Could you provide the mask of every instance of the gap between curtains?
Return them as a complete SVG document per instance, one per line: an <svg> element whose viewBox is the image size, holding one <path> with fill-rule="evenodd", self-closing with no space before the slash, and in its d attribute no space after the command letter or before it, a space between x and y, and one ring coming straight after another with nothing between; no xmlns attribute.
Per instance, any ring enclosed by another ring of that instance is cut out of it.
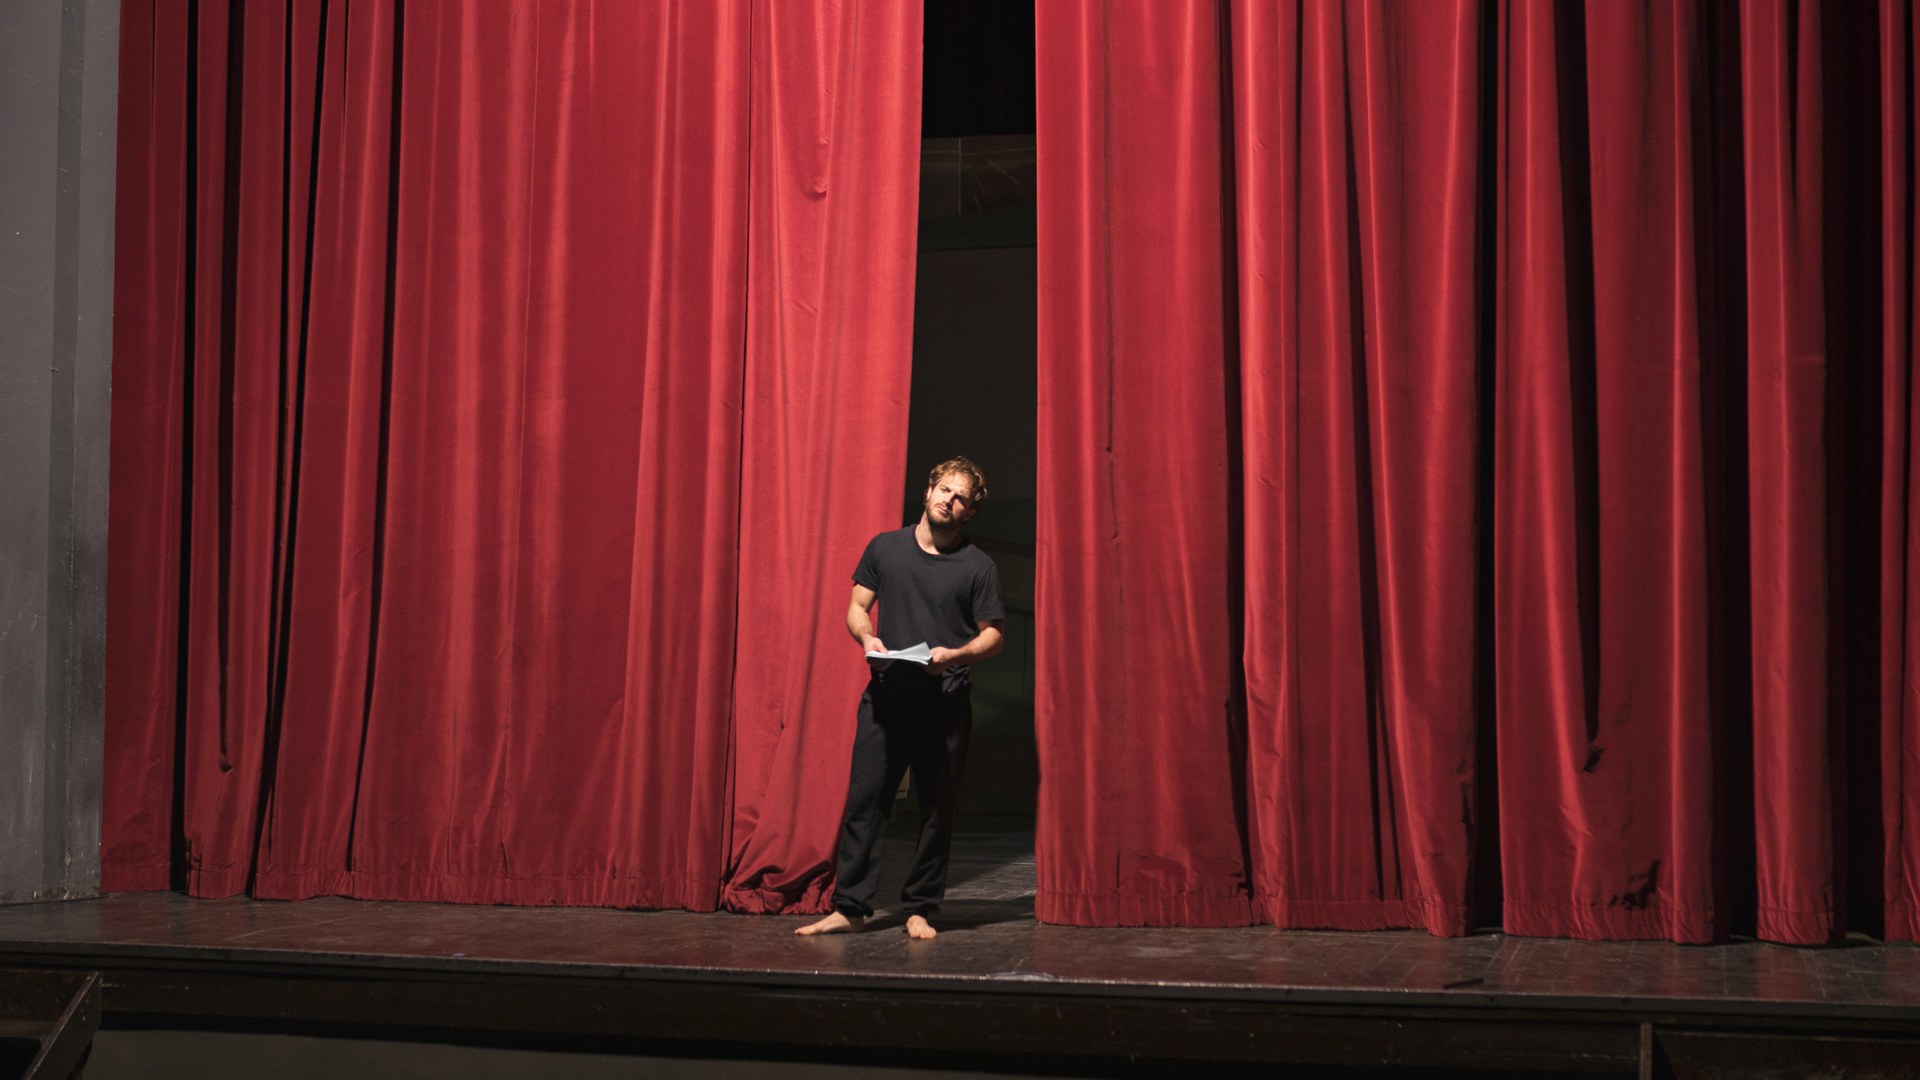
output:
<svg viewBox="0 0 1920 1080"><path fill-rule="evenodd" d="M1465 933L1480 924L1536 935L1707 941L1737 930L1795 944L1829 941L1850 929L1913 938L1918 758L1912 532L1911 19L1902 3L1596 4L1196 1L1038 6L1041 322L1037 731L1042 762L1039 917L1072 924L1238 924Z"/></svg>
<svg viewBox="0 0 1920 1080"><path fill-rule="evenodd" d="M909 374L920 53L917 7L871 2L804 10L775 4L529 2L490 8L412 0L220 4L167 0L123 17L104 888L187 888L195 894L817 910L840 806L860 667L815 658L842 634L834 595L866 537L897 517Z"/></svg>

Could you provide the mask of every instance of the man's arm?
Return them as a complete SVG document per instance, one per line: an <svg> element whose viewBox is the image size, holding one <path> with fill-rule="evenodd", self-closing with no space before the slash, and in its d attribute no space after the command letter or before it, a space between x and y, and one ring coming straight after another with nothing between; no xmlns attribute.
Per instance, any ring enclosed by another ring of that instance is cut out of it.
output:
<svg viewBox="0 0 1920 1080"><path fill-rule="evenodd" d="M852 589L851 600L846 620L848 631L866 652L885 652L887 647L875 633L869 612L877 598L875 591L855 583Z"/></svg>
<svg viewBox="0 0 1920 1080"><path fill-rule="evenodd" d="M1004 620L997 619L978 623L979 632L963 646L957 649L935 648L931 650L929 671L937 673L949 667L967 665L990 658L1000 652L1003 645L1003 634Z"/></svg>

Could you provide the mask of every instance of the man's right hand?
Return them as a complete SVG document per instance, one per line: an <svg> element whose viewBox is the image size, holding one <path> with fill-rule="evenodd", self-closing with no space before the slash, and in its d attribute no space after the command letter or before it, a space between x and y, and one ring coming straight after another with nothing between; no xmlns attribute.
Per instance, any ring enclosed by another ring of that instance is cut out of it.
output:
<svg viewBox="0 0 1920 1080"><path fill-rule="evenodd" d="M876 636L869 636L864 640L863 645L864 652L872 653L875 652L884 652L888 651L883 641Z"/></svg>

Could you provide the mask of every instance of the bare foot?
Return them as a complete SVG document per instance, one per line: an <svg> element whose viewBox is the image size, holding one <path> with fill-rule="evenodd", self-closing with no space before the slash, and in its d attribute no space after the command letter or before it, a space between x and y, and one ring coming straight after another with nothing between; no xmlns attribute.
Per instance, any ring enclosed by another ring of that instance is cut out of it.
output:
<svg viewBox="0 0 1920 1080"><path fill-rule="evenodd" d="M910 938L917 940L930 940L936 936L937 932L923 916L916 914L909 917L906 923L905 929Z"/></svg>
<svg viewBox="0 0 1920 1080"><path fill-rule="evenodd" d="M824 918L795 930L796 936L810 936L841 933L856 933L863 930L865 919L856 917L851 918L839 912L835 911Z"/></svg>

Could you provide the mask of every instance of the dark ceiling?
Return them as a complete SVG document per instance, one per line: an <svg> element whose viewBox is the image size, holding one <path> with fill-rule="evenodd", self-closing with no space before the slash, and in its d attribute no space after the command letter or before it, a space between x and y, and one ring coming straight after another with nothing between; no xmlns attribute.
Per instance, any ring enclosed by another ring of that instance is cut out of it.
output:
<svg viewBox="0 0 1920 1080"><path fill-rule="evenodd" d="M1030 134L1035 131L1034 3L1027 0L926 0L924 22L923 138L987 135Z"/></svg>

